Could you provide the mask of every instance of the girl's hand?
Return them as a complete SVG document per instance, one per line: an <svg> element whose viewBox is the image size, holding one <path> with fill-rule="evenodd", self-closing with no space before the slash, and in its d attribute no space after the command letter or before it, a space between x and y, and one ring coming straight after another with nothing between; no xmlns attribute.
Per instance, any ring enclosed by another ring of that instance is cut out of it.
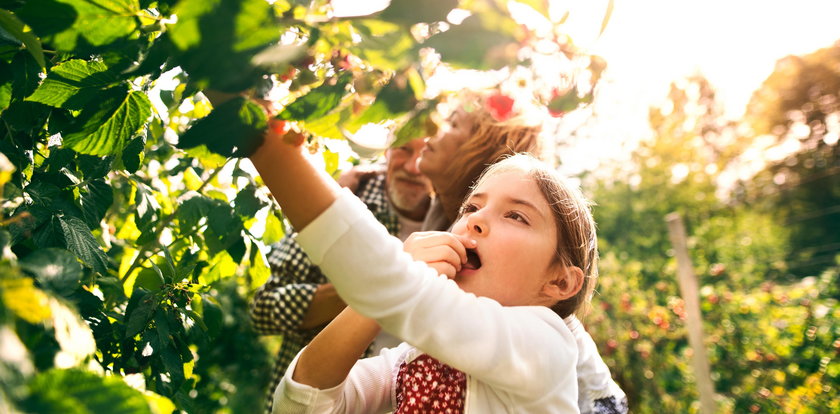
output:
<svg viewBox="0 0 840 414"><path fill-rule="evenodd" d="M452 279L467 260L466 249L476 247L476 242L466 237L446 232L429 231L431 232L416 232L411 234L404 243L404 251L410 253L414 260L423 261L443 275Z"/></svg>

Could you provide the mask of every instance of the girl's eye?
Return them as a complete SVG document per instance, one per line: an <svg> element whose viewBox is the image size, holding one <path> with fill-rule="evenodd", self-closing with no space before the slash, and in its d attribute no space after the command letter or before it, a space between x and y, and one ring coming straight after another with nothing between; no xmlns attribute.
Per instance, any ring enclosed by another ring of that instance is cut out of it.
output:
<svg viewBox="0 0 840 414"><path fill-rule="evenodd" d="M525 224L529 224L526 218L521 214L515 211L511 211L506 214L506 217L523 223Z"/></svg>
<svg viewBox="0 0 840 414"><path fill-rule="evenodd" d="M478 207L474 204L463 204L460 210L460 214L463 215L467 213L471 213L477 211Z"/></svg>

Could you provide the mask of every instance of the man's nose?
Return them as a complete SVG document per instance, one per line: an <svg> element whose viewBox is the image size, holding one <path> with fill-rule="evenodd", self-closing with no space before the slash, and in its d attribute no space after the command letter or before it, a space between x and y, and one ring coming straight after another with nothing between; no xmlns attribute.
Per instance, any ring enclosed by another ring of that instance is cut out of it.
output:
<svg viewBox="0 0 840 414"><path fill-rule="evenodd" d="M420 155L420 151L415 151L407 161L403 164L403 168L409 173L413 175L420 175L421 173L418 167L418 160Z"/></svg>

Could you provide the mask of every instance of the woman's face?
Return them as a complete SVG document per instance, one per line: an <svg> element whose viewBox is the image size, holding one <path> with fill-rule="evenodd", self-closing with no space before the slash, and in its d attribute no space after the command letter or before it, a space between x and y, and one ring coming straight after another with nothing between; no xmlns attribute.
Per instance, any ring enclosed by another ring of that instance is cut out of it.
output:
<svg viewBox="0 0 840 414"><path fill-rule="evenodd" d="M461 146L469 139L473 126L472 118L465 112L458 108L441 127L436 135L427 139L425 147L420 154L418 165L420 171L434 182L443 178L453 162L457 162Z"/></svg>

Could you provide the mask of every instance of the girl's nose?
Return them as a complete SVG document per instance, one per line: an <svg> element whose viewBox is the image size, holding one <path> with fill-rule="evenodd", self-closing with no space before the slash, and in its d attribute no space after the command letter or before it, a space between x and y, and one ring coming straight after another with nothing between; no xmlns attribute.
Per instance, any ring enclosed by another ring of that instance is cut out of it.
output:
<svg viewBox="0 0 840 414"><path fill-rule="evenodd" d="M471 214L468 218L467 225L468 230L474 234L479 235L485 236L489 233L489 228L488 223L484 220L483 216L480 212L476 212Z"/></svg>

